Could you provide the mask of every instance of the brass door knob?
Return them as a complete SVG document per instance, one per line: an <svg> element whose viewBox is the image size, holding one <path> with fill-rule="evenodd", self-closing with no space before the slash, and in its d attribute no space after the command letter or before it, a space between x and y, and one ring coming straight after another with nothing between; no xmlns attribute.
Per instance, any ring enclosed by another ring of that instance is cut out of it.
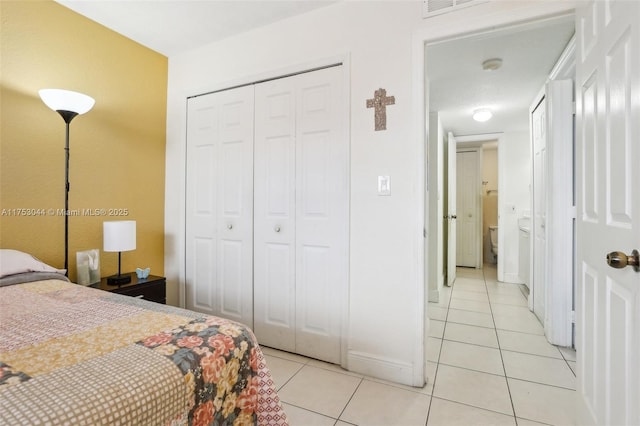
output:
<svg viewBox="0 0 640 426"><path fill-rule="evenodd" d="M632 266L635 271L640 273L640 253L635 248L630 256L629 256L622 252L618 251L612 252L606 255L606 259L608 265L614 268L619 269L623 268L627 266Z"/></svg>

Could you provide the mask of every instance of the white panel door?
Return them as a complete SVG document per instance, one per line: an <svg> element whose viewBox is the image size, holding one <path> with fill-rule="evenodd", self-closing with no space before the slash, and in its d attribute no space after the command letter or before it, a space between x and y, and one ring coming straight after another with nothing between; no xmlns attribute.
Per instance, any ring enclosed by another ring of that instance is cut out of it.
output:
<svg viewBox="0 0 640 426"><path fill-rule="evenodd" d="M457 228L457 172L456 168L457 164L457 143L454 135L448 131L447 154L447 176L448 180L447 189L448 198L447 215L447 285L452 286L456 279L456 266L457 262L456 258Z"/></svg>
<svg viewBox="0 0 640 426"><path fill-rule="evenodd" d="M532 230L533 234L532 281L531 301L533 310L543 325L545 320L546 253L546 237L547 163L546 134L546 101L544 97L532 112L531 121L533 172L533 211Z"/></svg>
<svg viewBox="0 0 640 426"><path fill-rule="evenodd" d="M344 136L342 105L341 68L334 67L323 70L295 76L296 98L296 209L296 352L301 354L335 363L340 363L341 315L347 300L348 260L348 169L349 147Z"/></svg>
<svg viewBox="0 0 640 426"><path fill-rule="evenodd" d="M457 153L456 157L457 165L457 191L456 189L458 218L457 219L457 242L456 247L457 251L456 258L456 262L457 266L478 268L480 266L479 261L479 214L480 210L479 201L480 198L479 187L481 180L479 172L478 151L462 151Z"/></svg>
<svg viewBox="0 0 640 426"><path fill-rule="evenodd" d="M295 123L296 112L295 108L296 96L295 87L290 79L279 79L256 85L255 96L254 211L254 330L260 344L288 351L295 352L295 224L295 204L296 200L295 185L296 132Z"/></svg>
<svg viewBox="0 0 640 426"><path fill-rule="evenodd" d="M577 110L577 263L577 390L579 405L577 424L618 425L640 425L640 274L629 266L617 270L606 265L605 257L608 252L623 251L628 254L640 245L640 192L637 185L640 178L640 1L591 1L578 7L576 20L577 38L576 90Z"/></svg>
<svg viewBox="0 0 640 426"><path fill-rule="evenodd" d="M341 347L342 312L347 299L348 273L348 159L349 149L343 126L341 68L334 67L322 70L258 84L256 90L255 187L255 270L255 333L261 344L336 363L340 363Z"/></svg>
<svg viewBox="0 0 640 426"><path fill-rule="evenodd" d="M253 87L249 86L192 98L188 100L187 137L186 215L186 294L187 308L241 322L253 327L253 279L252 275L253 255L252 245L253 229Z"/></svg>

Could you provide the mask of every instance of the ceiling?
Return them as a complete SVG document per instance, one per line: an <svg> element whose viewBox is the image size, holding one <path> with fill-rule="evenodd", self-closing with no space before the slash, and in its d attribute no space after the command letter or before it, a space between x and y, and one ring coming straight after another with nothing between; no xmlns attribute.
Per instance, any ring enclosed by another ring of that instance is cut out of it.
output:
<svg viewBox="0 0 640 426"><path fill-rule="evenodd" d="M457 136L518 131L528 131L528 110L535 97L541 90L549 73L574 33L574 21L572 15L545 21L434 44L426 47L430 111L438 111L445 131L451 131ZM494 114L492 119L483 123L476 122L471 118L474 108L490 107ZM482 62L493 58L502 58L503 66L495 71L483 71Z"/></svg>
<svg viewBox="0 0 640 426"><path fill-rule="evenodd" d="M55 0L56 2L137 42L168 57L265 25L335 3L337 0L293 0L287 1L269 0L122 0Z"/></svg>
<svg viewBox="0 0 640 426"><path fill-rule="evenodd" d="M548 74L574 33L574 17L568 16L467 37L431 44L426 47L430 110L439 112L444 128L458 136L515 131L525 131L528 127L528 110L533 99L542 87ZM135 41L168 57L265 25L335 3L342 0L67 0L54 0L65 6ZM486 123L477 123L470 118L473 110L480 107L491 107L494 111L494 117ZM497 57L503 60L503 67L493 72L483 71L481 65L484 60Z"/></svg>

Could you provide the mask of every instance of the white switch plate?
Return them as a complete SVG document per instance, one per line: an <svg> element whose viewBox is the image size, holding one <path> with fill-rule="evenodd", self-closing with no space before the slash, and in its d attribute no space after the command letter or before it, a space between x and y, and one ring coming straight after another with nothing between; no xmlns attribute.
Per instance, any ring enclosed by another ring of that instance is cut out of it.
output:
<svg viewBox="0 0 640 426"><path fill-rule="evenodd" d="M378 195L385 196L389 196L390 194L390 176L378 176Z"/></svg>

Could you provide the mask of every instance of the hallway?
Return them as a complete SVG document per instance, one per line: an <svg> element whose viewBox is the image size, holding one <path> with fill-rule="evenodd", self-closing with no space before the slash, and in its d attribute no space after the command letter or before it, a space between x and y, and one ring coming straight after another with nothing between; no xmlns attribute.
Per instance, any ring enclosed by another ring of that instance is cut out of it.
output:
<svg viewBox="0 0 640 426"><path fill-rule="evenodd" d="M483 270L458 268L458 277L452 289L445 287L445 295L439 303L430 303L428 309L431 321L428 361L428 384L422 389L390 383L345 371L337 366L268 348L263 348L281 399L292 426L323 425L530 425L542 424L567 425L574 423L575 352L549 345L543 335L542 326L526 306L526 299L520 285L497 283L495 266L486 265Z"/></svg>

